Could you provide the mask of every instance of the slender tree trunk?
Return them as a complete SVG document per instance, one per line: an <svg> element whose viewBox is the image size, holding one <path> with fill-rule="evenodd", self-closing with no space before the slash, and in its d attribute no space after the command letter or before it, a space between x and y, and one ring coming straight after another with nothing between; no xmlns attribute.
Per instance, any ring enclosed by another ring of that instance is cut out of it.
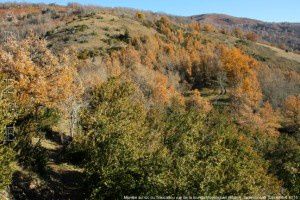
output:
<svg viewBox="0 0 300 200"><path fill-rule="evenodd" d="M74 110L72 110L70 116L70 131L69 129L71 137L73 138L73 131L74 117Z"/></svg>

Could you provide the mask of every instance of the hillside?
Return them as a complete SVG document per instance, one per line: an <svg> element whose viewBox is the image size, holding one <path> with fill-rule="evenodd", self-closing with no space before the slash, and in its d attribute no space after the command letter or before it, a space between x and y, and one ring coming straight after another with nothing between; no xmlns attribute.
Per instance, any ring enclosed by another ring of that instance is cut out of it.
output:
<svg viewBox="0 0 300 200"><path fill-rule="evenodd" d="M217 14L206 14L193 16L191 18L197 21L203 23L209 23L215 25L215 26L229 29L240 28L245 31L251 31L256 33L261 36L263 40L275 45L294 50L299 51L300 49L300 23L286 23L288 22L280 23L273 23L265 22L257 20L245 18L240 18L227 15Z"/></svg>
<svg viewBox="0 0 300 200"><path fill-rule="evenodd" d="M222 29L227 28L241 27L254 32L258 24L268 27L259 33L271 42L298 25L268 24L256 20L236 18L223 15L204 15L187 18L123 8L108 8L70 4L66 6L39 4L12 4L0 5L0 89L1 93L0 104L0 162L0 195L8 199L67 199L122 199L126 196L142 196L146 197L155 196L159 199L187 196L268 196L272 198L279 196L294 196L299 194L300 118L300 54L283 50L263 41L235 35ZM299 45L296 28L286 38L294 46ZM274 38L267 36L273 30Z"/></svg>
<svg viewBox="0 0 300 200"><path fill-rule="evenodd" d="M74 18L65 25L54 29L46 33L46 38L49 42L52 48L57 49L61 49L61 47L72 47L78 50L80 59L92 64L93 68L98 65L101 70L102 58L107 54L117 50L127 49L128 43L126 37L130 37L131 39L156 37L158 35L163 36L160 32L151 26L151 22L146 23L132 16L124 17L113 14L107 11L103 11L99 13ZM260 61L271 69L260 78L263 85L266 80L266 76L277 76L278 80L271 95L265 97L271 102L278 105L287 95L295 94L299 91L298 74L300 71L300 55L292 52L286 52L278 48L264 44L254 42L247 40L242 40L230 35L219 33L216 31L211 32L205 31L201 31L201 37L200 41L215 44L222 44L230 46L234 46L239 48L252 57ZM285 81L285 75L292 72L296 72L289 81ZM274 86L267 86L266 90ZM179 23L174 22L179 28ZM94 72L90 77L95 77ZM165 69L160 69L161 73ZM277 86L278 91L274 91ZM106 74L100 75L106 77ZM83 69L82 73L86 73ZM99 71L103 74L103 70ZM278 95L282 97L274 97Z"/></svg>

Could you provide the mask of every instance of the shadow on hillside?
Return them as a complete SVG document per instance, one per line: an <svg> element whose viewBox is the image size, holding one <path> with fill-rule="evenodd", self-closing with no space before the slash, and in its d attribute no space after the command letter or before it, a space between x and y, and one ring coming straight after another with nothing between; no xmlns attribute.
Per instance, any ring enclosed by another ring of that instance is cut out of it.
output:
<svg viewBox="0 0 300 200"><path fill-rule="evenodd" d="M48 149L44 148L49 161L45 167L44 171L38 171L33 168L30 168L35 176L30 175L30 173L26 173L22 171L18 171L13 174L12 182L10 186L10 191L12 199L21 200L79 200L84 199L88 196L86 190L85 185L85 174L79 170L76 170L72 164L66 159L61 159L67 157L67 151L66 149L67 145L61 145L61 138L59 133L52 131L47 131L45 138L57 144L59 148L54 150L55 149ZM63 160L67 165L61 165Z"/></svg>
<svg viewBox="0 0 300 200"><path fill-rule="evenodd" d="M13 180L10 189L13 199L20 200L74 200L83 200L87 196L85 190L81 187L84 181L84 177L82 173L74 171L67 171L58 173L53 171L49 171L48 177L40 180L41 183L39 184L30 176L18 171L13 176Z"/></svg>
<svg viewBox="0 0 300 200"><path fill-rule="evenodd" d="M50 140L58 144L62 144L61 137L60 133L58 132L53 131L53 130L50 129L46 131L45 138Z"/></svg>

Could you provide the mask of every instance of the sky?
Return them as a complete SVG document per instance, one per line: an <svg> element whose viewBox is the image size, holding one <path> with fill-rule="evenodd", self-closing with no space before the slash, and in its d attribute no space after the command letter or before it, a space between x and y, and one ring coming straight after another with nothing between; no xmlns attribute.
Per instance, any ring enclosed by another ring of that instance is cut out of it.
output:
<svg viewBox="0 0 300 200"><path fill-rule="evenodd" d="M226 14L234 16L251 18L271 22L300 22L300 0L68 0L25 0L16 2L46 3L54 3L63 5L67 5L70 2L75 2L86 5L96 5L108 7L127 7L158 12L162 12L175 15L186 16L196 15L198 14L217 13ZM0 0L0 2L8 2L5 0Z"/></svg>

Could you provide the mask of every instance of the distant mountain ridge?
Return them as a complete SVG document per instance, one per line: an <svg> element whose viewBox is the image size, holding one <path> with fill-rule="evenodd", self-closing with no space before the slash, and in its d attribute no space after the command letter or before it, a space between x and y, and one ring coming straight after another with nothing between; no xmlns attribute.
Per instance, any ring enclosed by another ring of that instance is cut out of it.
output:
<svg viewBox="0 0 300 200"><path fill-rule="evenodd" d="M300 23L292 23L284 22L280 23L270 22L264 22L259 20L246 18L234 17L229 15L221 14L203 14L201 15L196 15L191 17L192 19L202 23L209 23L215 25L215 26L229 29L240 28L245 31L251 31L256 33L260 35L262 39L273 44L289 49L300 51Z"/></svg>

